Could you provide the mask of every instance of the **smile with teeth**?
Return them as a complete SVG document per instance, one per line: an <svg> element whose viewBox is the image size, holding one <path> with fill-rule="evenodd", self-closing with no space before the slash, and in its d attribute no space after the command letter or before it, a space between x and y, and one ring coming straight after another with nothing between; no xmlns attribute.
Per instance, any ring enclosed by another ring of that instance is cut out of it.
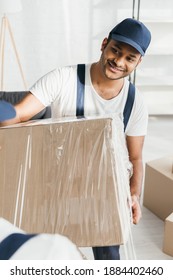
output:
<svg viewBox="0 0 173 280"><path fill-rule="evenodd" d="M109 66L111 67L114 72L118 71L122 72L125 71L121 68L116 66L116 64L112 61L108 61Z"/></svg>

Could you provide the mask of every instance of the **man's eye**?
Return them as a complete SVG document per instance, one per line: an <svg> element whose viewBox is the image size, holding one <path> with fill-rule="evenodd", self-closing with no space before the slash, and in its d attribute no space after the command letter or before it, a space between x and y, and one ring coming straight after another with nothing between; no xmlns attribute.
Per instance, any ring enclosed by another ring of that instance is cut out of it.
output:
<svg viewBox="0 0 173 280"><path fill-rule="evenodd" d="M114 48L112 48L112 50L114 53L118 53L118 50Z"/></svg>
<svg viewBox="0 0 173 280"><path fill-rule="evenodd" d="M130 62L134 62L134 59L130 57L129 57L126 59Z"/></svg>

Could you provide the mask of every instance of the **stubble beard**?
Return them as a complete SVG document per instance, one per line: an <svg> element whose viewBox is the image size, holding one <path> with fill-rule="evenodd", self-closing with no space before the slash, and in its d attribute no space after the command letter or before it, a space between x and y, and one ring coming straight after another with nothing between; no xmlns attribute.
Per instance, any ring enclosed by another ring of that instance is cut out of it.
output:
<svg viewBox="0 0 173 280"><path fill-rule="evenodd" d="M102 72L104 77L108 79L113 81L116 80L122 79L128 76L129 75L127 75L123 73L121 73L123 74L117 77L112 77L106 73L107 71L107 65L109 65L108 62L108 60L104 60L104 58L102 54L100 61L101 67ZM112 75L114 75L113 72Z"/></svg>

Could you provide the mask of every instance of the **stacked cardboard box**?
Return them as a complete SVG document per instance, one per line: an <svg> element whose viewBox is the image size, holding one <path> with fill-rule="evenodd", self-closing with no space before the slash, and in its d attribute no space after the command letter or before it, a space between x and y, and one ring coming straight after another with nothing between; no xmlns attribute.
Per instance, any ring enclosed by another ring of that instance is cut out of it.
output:
<svg viewBox="0 0 173 280"><path fill-rule="evenodd" d="M129 181L126 164L128 156L125 149L125 141L120 131L123 130L118 120L107 118L102 118L92 119L82 119L42 120L0 129L0 216L6 219L18 227L28 232L41 233L59 233L68 237L79 247L88 246L123 244L128 238L129 231L129 226L131 222L129 206L127 202L129 195Z"/></svg>
<svg viewBox="0 0 173 280"><path fill-rule="evenodd" d="M145 176L144 191L144 196L143 203L145 207L146 207L156 215L163 220L165 220L173 211L173 175L172 170L173 156L169 156L171 157L166 157L151 161L146 164Z"/></svg>
<svg viewBox="0 0 173 280"><path fill-rule="evenodd" d="M164 237L163 248L163 252L171 256L173 256L173 213L172 213L166 218L165 222Z"/></svg>

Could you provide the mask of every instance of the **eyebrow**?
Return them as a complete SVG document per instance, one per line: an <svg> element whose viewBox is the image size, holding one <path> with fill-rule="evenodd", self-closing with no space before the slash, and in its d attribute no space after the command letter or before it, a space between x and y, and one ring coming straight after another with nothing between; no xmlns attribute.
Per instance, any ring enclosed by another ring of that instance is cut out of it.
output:
<svg viewBox="0 0 173 280"><path fill-rule="evenodd" d="M122 45L120 41L120 44L119 42L115 42L114 45L116 47L121 51L123 47L120 46ZM136 54L130 53L129 52L129 56L135 58L137 58ZM132 45L131 47L133 48ZM125 42L124 44L126 44ZM127 45L128 45L128 44L127 43ZM130 46L130 45L129 44L129 46Z"/></svg>

